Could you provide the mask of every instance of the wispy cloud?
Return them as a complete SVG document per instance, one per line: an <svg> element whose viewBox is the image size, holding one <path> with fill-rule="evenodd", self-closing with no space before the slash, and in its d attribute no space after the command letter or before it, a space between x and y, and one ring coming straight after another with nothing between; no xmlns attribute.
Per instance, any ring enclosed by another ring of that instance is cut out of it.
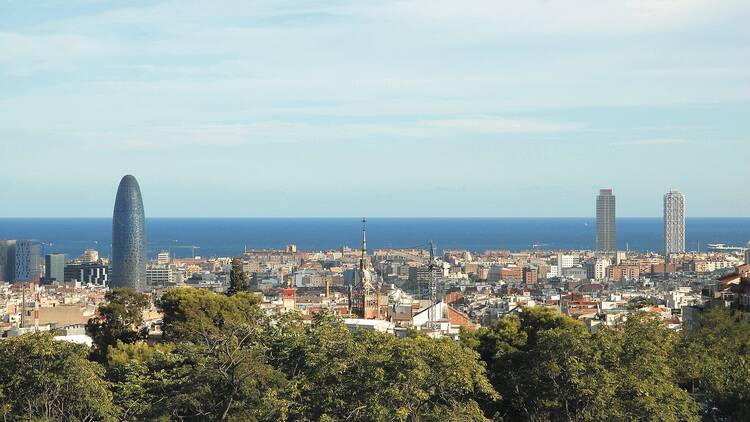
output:
<svg viewBox="0 0 750 422"><path fill-rule="evenodd" d="M114 52L114 46L108 42L95 38L73 34L30 35L10 32L0 32L0 61L27 60L70 60L105 54L110 54Z"/></svg>
<svg viewBox="0 0 750 422"><path fill-rule="evenodd" d="M158 151L179 148L186 149L198 147L237 147L285 142L307 142L314 138L318 144L328 141L388 138L405 139L438 139L446 137L503 134L515 134L534 135L576 130L580 125L567 123L549 122L543 120L476 117L445 119L427 119L410 122L376 124L360 123L342 123L333 125L321 123L272 121L240 124L188 124L176 126L159 126L112 130L62 131L70 144L98 150L129 150Z"/></svg>
<svg viewBox="0 0 750 422"><path fill-rule="evenodd" d="M550 121L527 119L513 119L501 118L482 117L478 118L461 118L437 120L429 120L421 123L427 128L431 128L435 130L456 131L468 133L489 134L526 133L552 133L570 131L579 129L583 126L579 124L552 122Z"/></svg>
<svg viewBox="0 0 750 422"><path fill-rule="evenodd" d="M664 145L683 144L687 142L687 141L683 139L663 138L656 138L654 139L643 139L629 140L612 143L611 145L616 146L657 146Z"/></svg>

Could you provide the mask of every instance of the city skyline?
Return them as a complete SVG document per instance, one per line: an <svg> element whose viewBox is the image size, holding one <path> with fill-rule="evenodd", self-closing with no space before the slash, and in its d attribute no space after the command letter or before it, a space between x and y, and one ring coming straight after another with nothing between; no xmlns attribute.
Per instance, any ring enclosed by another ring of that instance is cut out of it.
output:
<svg viewBox="0 0 750 422"><path fill-rule="evenodd" d="M746 195L717 195L714 175L736 167L741 175L750 146L747 39L750 4L741 1L627 2L476 2L470 7L459 2L410 0L361 3L322 1L302 6L293 2L227 2L224 7L209 7L199 2L7 2L0 6L0 75L4 82L0 102L0 180L4 187L1 217L106 217L111 186L123 174L137 174L146 191L150 214L158 217L465 216L590 216L590 196L601 186L611 186L618 192L620 216L660 216L660 197L669 186L678 185L691 197L691 216L746 216L750 201ZM55 207L38 207L39 198Z"/></svg>

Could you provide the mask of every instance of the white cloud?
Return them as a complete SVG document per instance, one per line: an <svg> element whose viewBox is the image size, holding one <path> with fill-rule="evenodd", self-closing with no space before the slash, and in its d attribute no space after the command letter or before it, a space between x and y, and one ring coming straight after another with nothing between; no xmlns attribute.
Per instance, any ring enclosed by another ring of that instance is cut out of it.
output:
<svg viewBox="0 0 750 422"><path fill-rule="evenodd" d="M629 140L618 142L611 144L614 146L654 146L667 145L682 144L688 142L684 139L668 138L655 138L653 139L641 139Z"/></svg>
<svg viewBox="0 0 750 422"><path fill-rule="evenodd" d="M113 45L102 40L89 37L71 34L31 35L9 32L0 32L0 61L23 60L68 60L111 53L115 50Z"/></svg>
<svg viewBox="0 0 750 422"><path fill-rule="evenodd" d="M63 130L59 133L67 140L68 145L103 150L130 150L159 151L180 148L211 147L226 148L284 142L319 142L376 138L437 139L448 136L500 134L540 134L576 130L580 125L539 120L480 117L420 120L412 122L375 124L356 123L336 124L314 124L302 122L283 122L273 121L244 124L188 124L177 126L160 126L132 128L121 128L110 130L67 131Z"/></svg>
<svg viewBox="0 0 750 422"><path fill-rule="evenodd" d="M538 0L517 1L511 0L478 0L462 2L451 0L405 0L386 3L384 7L377 5L372 7L371 12L376 16L383 16L395 19L416 19L436 25L462 25L469 34L489 33L525 35L535 37L542 35L563 34L589 34L594 33L607 34L648 30L662 32L715 21L729 17L741 10L750 10L748 2L740 0L725 0L718 2L711 0L574 0L560 1Z"/></svg>
<svg viewBox="0 0 750 422"><path fill-rule="evenodd" d="M471 133L488 134L513 133L551 133L575 130L582 126L576 124L552 122L540 120L522 119L508 119L498 118L482 117L480 118L462 118L438 120L427 121L423 122L426 127L438 130L455 131Z"/></svg>

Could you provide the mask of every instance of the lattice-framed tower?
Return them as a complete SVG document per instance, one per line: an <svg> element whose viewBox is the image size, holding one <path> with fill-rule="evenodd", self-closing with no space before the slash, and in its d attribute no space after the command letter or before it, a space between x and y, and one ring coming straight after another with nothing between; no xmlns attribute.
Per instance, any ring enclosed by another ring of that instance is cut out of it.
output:
<svg viewBox="0 0 750 422"><path fill-rule="evenodd" d="M685 196L679 191L672 189L664 195L664 222L665 258L669 258L672 253L685 253Z"/></svg>

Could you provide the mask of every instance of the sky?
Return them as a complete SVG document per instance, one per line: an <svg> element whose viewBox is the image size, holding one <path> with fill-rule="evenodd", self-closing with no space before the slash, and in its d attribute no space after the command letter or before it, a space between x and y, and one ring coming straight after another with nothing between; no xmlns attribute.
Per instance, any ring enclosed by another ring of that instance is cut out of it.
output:
<svg viewBox="0 0 750 422"><path fill-rule="evenodd" d="M686 193L688 217L750 217L750 3L746 0L557 0L189 1L0 0L0 217L110 217L119 179L133 173L141 184L147 216L156 217L422 217L587 217L593 215L597 189L611 186L618 199L618 216L661 216L663 194L672 187Z"/></svg>

